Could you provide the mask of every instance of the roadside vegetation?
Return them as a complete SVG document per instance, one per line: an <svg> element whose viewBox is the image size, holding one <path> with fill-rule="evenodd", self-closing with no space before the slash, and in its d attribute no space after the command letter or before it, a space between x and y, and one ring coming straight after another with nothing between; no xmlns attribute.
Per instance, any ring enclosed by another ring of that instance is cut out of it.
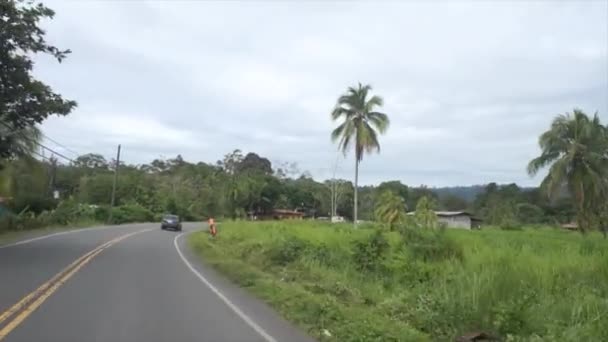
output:
<svg viewBox="0 0 608 342"><path fill-rule="evenodd" d="M190 238L191 247L208 263L267 302L285 316L322 341L450 341L467 333L484 333L508 341L608 341L608 327L605 323L608 311L608 242L595 233L586 236L563 230L524 227L517 231L491 228L475 231L405 228L390 232L382 227L367 224L356 230L348 225L334 225L315 222L226 222L220 225L218 238L211 240L206 232L195 233Z"/></svg>

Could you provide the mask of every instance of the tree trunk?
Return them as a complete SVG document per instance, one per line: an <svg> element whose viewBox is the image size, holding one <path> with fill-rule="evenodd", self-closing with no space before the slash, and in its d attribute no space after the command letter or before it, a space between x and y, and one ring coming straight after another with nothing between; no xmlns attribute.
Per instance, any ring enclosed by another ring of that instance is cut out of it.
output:
<svg viewBox="0 0 608 342"><path fill-rule="evenodd" d="M354 212L353 219L355 229L357 227L358 213L358 176L359 160L356 155L355 181L354 184Z"/></svg>
<svg viewBox="0 0 608 342"><path fill-rule="evenodd" d="M577 217L577 222L578 228L582 234L586 233L587 220L584 203L585 202L583 185L582 182L579 184L579 188L576 195L577 204L578 208Z"/></svg>

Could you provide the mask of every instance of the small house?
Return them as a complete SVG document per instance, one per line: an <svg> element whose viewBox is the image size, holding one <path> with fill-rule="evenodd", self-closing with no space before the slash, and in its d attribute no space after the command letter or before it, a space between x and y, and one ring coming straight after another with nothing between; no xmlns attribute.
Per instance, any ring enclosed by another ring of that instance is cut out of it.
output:
<svg viewBox="0 0 608 342"><path fill-rule="evenodd" d="M438 218L438 222L445 224L449 228L474 229L479 229L481 225L481 220L475 217L470 213L463 211L435 211Z"/></svg>
<svg viewBox="0 0 608 342"><path fill-rule="evenodd" d="M439 223L444 225L448 228L471 229L477 229L481 228L481 224L482 220L473 216L472 214L465 211L435 211ZM411 212L407 215L414 215L416 212Z"/></svg>
<svg viewBox="0 0 608 342"><path fill-rule="evenodd" d="M286 209L274 209L271 214L272 218L272 219L279 220L299 220L303 218L304 217L304 213L298 211Z"/></svg>

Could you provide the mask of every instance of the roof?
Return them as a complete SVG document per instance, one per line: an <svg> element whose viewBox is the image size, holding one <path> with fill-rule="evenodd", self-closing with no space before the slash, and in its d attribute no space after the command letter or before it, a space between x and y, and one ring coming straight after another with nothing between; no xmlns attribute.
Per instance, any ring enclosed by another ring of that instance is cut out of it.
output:
<svg viewBox="0 0 608 342"><path fill-rule="evenodd" d="M465 216L469 216L472 220L481 221L483 221L482 220L474 216L472 213L464 211L434 211L437 216L440 217L446 217ZM414 215L415 211L411 212L408 212L407 215Z"/></svg>
<svg viewBox="0 0 608 342"><path fill-rule="evenodd" d="M434 211L437 216L461 216L459 215L473 216L473 214L463 211ZM413 212L408 212L407 215L414 215L415 213L415 211L411 211Z"/></svg>
<svg viewBox="0 0 608 342"><path fill-rule="evenodd" d="M436 215L441 216L459 216L464 215L469 216L473 216L472 214L464 211L435 211Z"/></svg>
<svg viewBox="0 0 608 342"><path fill-rule="evenodd" d="M303 215L305 214L297 211L286 209L275 209L274 208L273 213L280 214L298 215Z"/></svg>

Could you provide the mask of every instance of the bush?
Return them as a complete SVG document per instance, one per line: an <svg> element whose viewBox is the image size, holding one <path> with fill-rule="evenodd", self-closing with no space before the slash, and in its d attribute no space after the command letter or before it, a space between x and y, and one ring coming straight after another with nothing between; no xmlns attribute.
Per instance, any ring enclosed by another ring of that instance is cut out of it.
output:
<svg viewBox="0 0 608 342"><path fill-rule="evenodd" d="M112 215L111 224L120 224L132 222L151 222L154 218L154 214L148 209L138 204L134 203L132 204L127 204L117 207L111 209Z"/></svg>
<svg viewBox="0 0 608 342"><path fill-rule="evenodd" d="M68 200L61 201L55 209L50 213L48 218L49 224L63 225L67 225L72 222L76 220L79 216L80 211L79 204L72 199L66 199Z"/></svg>
<svg viewBox="0 0 608 342"><path fill-rule="evenodd" d="M353 257L355 265L360 271L374 271L378 269L390 248L391 247L381 231L376 231L366 239L354 242L354 252Z"/></svg>
<svg viewBox="0 0 608 342"><path fill-rule="evenodd" d="M269 251L269 256L272 263L279 265L284 266L297 260L309 246L309 243L297 237L293 236L290 236L285 239L274 245Z"/></svg>
<svg viewBox="0 0 608 342"><path fill-rule="evenodd" d="M412 259L426 261L440 261L452 259L462 260L464 256L463 247L451 239L446 235L445 230L433 231L418 229L402 229L401 232L403 237L403 241Z"/></svg>

